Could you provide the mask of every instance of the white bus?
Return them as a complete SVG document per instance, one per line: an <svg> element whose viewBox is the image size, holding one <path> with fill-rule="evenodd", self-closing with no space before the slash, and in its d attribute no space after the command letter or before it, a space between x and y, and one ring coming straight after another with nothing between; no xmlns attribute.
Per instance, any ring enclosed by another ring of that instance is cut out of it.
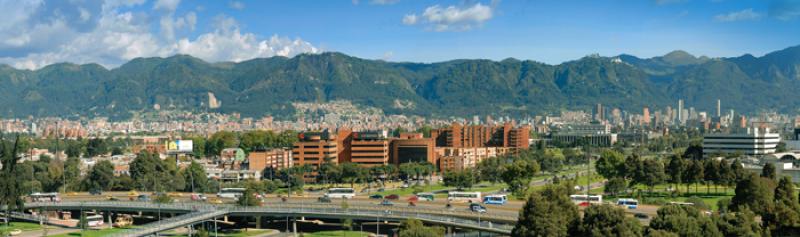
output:
<svg viewBox="0 0 800 237"><path fill-rule="evenodd" d="M638 200L634 199L630 199L622 198L624 199L619 199L617 200L617 204L618 206L622 206L628 209L637 209L638 207Z"/></svg>
<svg viewBox="0 0 800 237"><path fill-rule="evenodd" d="M59 194L54 192L50 193L41 193L37 192L29 195L30 198L32 202L60 202Z"/></svg>
<svg viewBox="0 0 800 237"><path fill-rule="evenodd" d="M325 195L327 197L333 199L340 199L344 198L347 199L351 199L355 197L356 195L355 190L352 188L330 188Z"/></svg>
<svg viewBox="0 0 800 237"><path fill-rule="evenodd" d="M104 223L103 216L93 212L87 212L85 213L86 217L86 222L88 227L98 227L103 225Z"/></svg>
<svg viewBox="0 0 800 237"><path fill-rule="evenodd" d="M450 191L452 192L448 192L448 201L467 202L478 203L482 201L481 194L481 192L458 192Z"/></svg>
<svg viewBox="0 0 800 237"><path fill-rule="evenodd" d="M591 204L602 204L602 195L570 195L570 199L577 205L582 206L587 206Z"/></svg>
<svg viewBox="0 0 800 237"><path fill-rule="evenodd" d="M222 188L216 195L220 198L228 198L237 199L242 196L244 195L245 189L246 188Z"/></svg>

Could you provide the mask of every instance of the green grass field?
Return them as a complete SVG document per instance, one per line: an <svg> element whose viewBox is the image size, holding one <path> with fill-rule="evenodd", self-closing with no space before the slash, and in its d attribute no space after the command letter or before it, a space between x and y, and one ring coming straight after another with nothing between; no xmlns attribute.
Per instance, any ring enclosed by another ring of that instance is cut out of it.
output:
<svg viewBox="0 0 800 237"><path fill-rule="evenodd" d="M99 237L106 236L124 231L126 229L115 228L113 229L91 230L85 230L81 233L80 231L66 234L57 235L53 235L51 236L58 237L72 237L76 236L91 237Z"/></svg>
<svg viewBox="0 0 800 237"><path fill-rule="evenodd" d="M370 235L371 233L366 232L352 231L322 231L320 232L309 233L305 233L301 236L308 237L345 237L343 236L352 237L366 237Z"/></svg>
<svg viewBox="0 0 800 237"><path fill-rule="evenodd" d="M20 222L13 222L9 223L9 226L6 226L5 223L0 223L0 230L10 230L19 229L23 231L37 230L42 228L38 223Z"/></svg>

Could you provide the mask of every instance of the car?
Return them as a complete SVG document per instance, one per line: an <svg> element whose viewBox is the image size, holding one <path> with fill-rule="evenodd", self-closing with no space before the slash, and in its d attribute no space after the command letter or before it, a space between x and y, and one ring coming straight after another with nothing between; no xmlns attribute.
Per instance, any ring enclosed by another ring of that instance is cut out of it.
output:
<svg viewBox="0 0 800 237"><path fill-rule="evenodd" d="M635 213L634 216L635 218L642 219L647 219L649 218L647 214L641 213Z"/></svg>
<svg viewBox="0 0 800 237"><path fill-rule="evenodd" d="M145 194L140 194L142 195L138 195L137 200L140 201L150 201L150 196Z"/></svg>
<svg viewBox="0 0 800 237"><path fill-rule="evenodd" d="M379 205L384 206L393 206L394 204L394 203L387 199L385 199L380 203L379 204Z"/></svg>
<svg viewBox="0 0 800 237"><path fill-rule="evenodd" d="M323 203L331 203L332 201L330 197L326 196L322 196L318 198L318 202Z"/></svg>
<svg viewBox="0 0 800 237"><path fill-rule="evenodd" d="M407 183L403 183L401 187L402 188L408 188L409 186L409 184Z"/></svg>
<svg viewBox="0 0 800 237"><path fill-rule="evenodd" d="M118 201L120 200L116 197L109 195L107 195L106 198L108 201Z"/></svg>
<svg viewBox="0 0 800 237"><path fill-rule="evenodd" d="M477 203L473 203L469 205L469 209L474 212L482 213L486 213L487 211L486 207L483 206Z"/></svg>
<svg viewBox="0 0 800 237"><path fill-rule="evenodd" d="M368 197L371 199L383 199L383 196L379 194L375 194Z"/></svg>
<svg viewBox="0 0 800 237"><path fill-rule="evenodd" d="M419 201L419 197L417 196L412 196L408 198L408 201L411 202L417 202Z"/></svg>
<svg viewBox="0 0 800 237"><path fill-rule="evenodd" d="M204 194L200 193L194 193L192 194L191 195L191 200L194 201L206 201L207 199L207 198Z"/></svg>
<svg viewBox="0 0 800 237"><path fill-rule="evenodd" d="M384 197L386 199L393 200L397 200L399 199L399 195L395 194L391 194Z"/></svg>
<svg viewBox="0 0 800 237"><path fill-rule="evenodd" d="M208 199L207 202L213 204L221 204L223 203L221 199L219 198L216 198L212 199Z"/></svg>
<svg viewBox="0 0 800 237"><path fill-rule="evenodd" d="M102 195L102 191L98 189L93 189L89 191L89 194L92 195Z"/></svg>

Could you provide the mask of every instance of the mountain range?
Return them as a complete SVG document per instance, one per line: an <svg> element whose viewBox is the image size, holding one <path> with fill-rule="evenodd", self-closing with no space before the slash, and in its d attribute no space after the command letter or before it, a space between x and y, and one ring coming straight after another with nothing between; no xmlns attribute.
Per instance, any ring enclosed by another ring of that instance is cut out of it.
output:
<svg viewBox="0 0 800 237"><path fill-rule="evenodd" d="M136 58L112 70L96 64L58 63L35 70L23 70L0 64L0 117L53 116L107 116L113 119L125 119L139 113L166 109L228 113L237 112L245 116L272 115L283 119L294 115L293 102L325 102L335 100L348 100L357 105L381 108L386 114L405 114L438 117L484 115L508 115L513 117L572 109L590 109L598 103L639 113L645 105L653 108L676 107L678 98L699 110L714 111L717 99L722 99L723 108L748 113L763 111L796 112L800 106L800 100L795 100L800 90L800 45L756 57L749 54L730 58L697 57L683 51L675 51L660 57L642 58L625 54L613 57L589 56L556 65L551 65L529 60L506 59L501 61L481 60L456 60L434 63L390 62L357 58L340 53L303 54L291 58L281 57L259 58L241 62L210 63L187 55L180 55L164 58Z"/></svg>

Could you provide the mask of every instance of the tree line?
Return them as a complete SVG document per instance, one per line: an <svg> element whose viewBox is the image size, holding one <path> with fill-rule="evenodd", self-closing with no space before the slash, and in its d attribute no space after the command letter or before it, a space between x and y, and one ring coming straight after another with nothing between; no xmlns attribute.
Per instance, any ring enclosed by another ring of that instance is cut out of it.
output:
<svg viewBox="0 0 800 237"><path fill-rule="evenodd" d="M798 197L790 178L785 177L778 180L751 174L742 178L737 185L735 197L729 202L720 202L719 212L713 213L703 212L695 207L687 205L665 205L658 209L657 214L650 222L649 227L642 226L638 220L626 216L622 208L611 205L593 205L583 210L583 216L568 196L575 191L567 185L549 185L543 189L530 194L520 213L519 219L512 232L512 236L524 237L533 236L687 236L695 237L718 236L797 236L800 232L800 215L798 215ZM757 217L761 217L761 223L757 222Z"/></svg>

